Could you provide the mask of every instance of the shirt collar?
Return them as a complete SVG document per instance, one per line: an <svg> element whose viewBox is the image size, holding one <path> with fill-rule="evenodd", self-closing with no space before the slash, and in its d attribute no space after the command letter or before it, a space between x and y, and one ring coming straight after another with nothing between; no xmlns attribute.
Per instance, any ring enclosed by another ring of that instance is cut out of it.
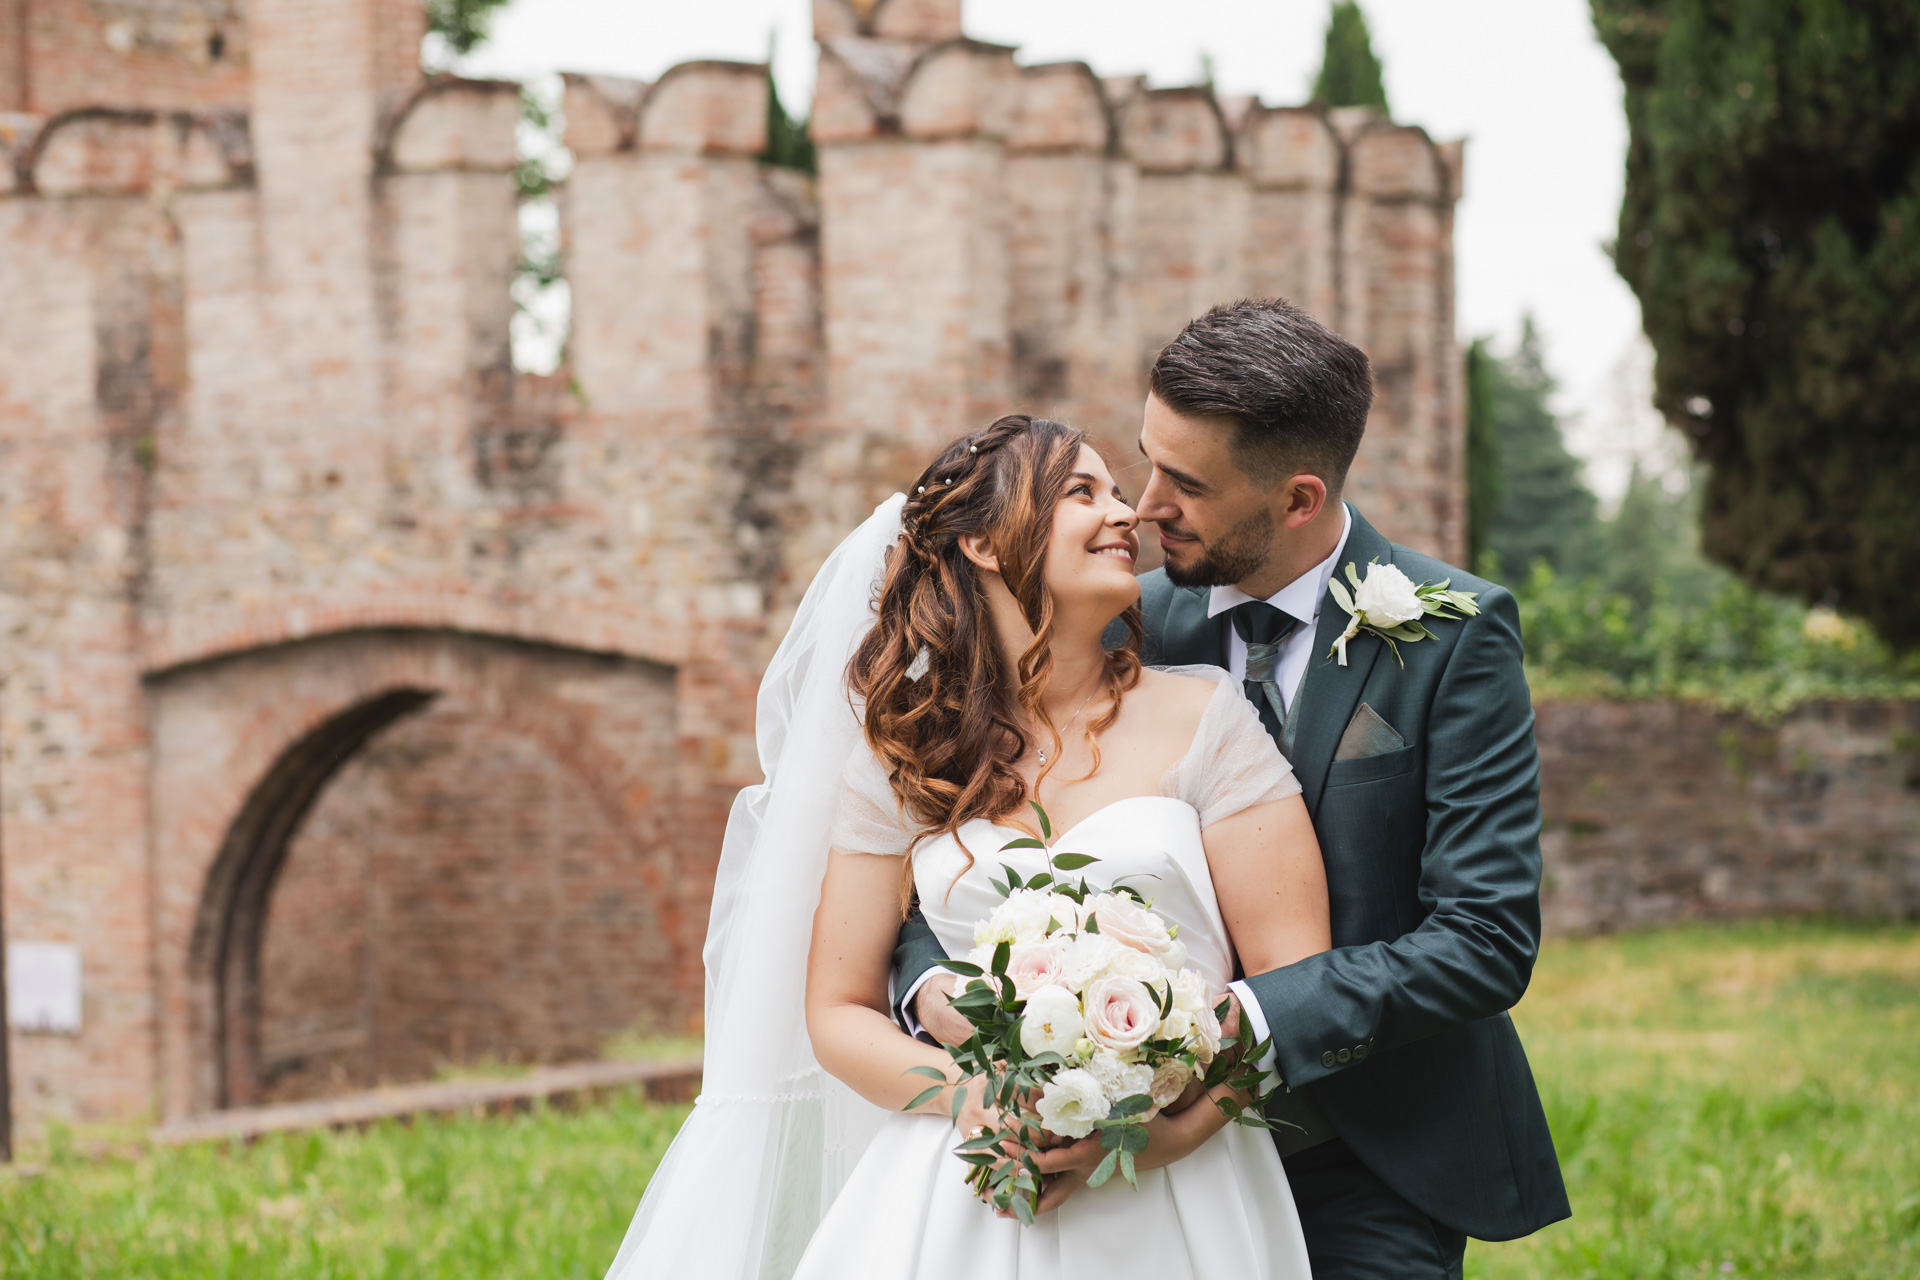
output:
<svg viewBox="0 0 1920 1280"><path fill-rule="evenodd" d="M1267 603L1310 626L1315 624L1330 580L1349 539L1353 521L1351 510L1342 502L1343 530L1333 552L1311 570L1297 578L1266 599ZM1254 598L1232 585L1211 587L1208 605L1208 617L1212 618Z"/></svg>

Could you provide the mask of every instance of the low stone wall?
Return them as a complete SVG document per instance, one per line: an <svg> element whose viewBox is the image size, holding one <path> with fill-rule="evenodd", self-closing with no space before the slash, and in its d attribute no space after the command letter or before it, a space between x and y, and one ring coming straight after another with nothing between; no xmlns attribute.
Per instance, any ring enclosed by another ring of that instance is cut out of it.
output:
<svg viewBox="0 0 1920 1280"><path fill-rule="evenodd" d="M1537 707L1545 821L1543 910L1549 933L1609 931L1696 918L1781 914L1819 914L1853 918L1920 919L1920 702L1809 703L1770 726L1743 715L1676 703L1547 702Z"/></svg>

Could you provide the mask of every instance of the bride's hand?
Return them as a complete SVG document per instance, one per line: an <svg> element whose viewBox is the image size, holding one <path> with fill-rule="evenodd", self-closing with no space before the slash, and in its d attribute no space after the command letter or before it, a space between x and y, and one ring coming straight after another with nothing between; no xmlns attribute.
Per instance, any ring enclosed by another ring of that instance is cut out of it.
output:
<svg viewBox="0 0 1920 1280"><path fill-rule="evenodd" d="M1205 1105L1189 1105L1177 1112L1163 1112L1146 1124L1150 1140L1147 1150L1134 1158L1137 1172L1163 1167L1190 1155L1228 1123L1227 1117L1208 1098ZM1097 1137L1091 1136L1069 1145L1039 1152L1034 1159L1047 1180L1037 1208L1041 1214L1058 1208L1084 1185L1108 1154ZM1225 1094L1224 1086L1214 1092Z"/></svg>

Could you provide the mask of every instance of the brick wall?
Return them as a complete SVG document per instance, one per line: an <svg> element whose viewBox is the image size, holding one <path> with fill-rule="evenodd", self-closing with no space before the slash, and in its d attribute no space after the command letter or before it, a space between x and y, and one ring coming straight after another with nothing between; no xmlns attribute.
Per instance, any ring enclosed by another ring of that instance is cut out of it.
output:
<svg viewBox="0 0 1920 1280"><path fill-rule="evenodd" d="M86 972L83 1032L9 1036L21 1124L168 1115L428 1070L446 1056L574 1054L630 1022L682 1023L698 1000L707 897L730 796L756 775L752 717L756 679L814 569L843 534L952 436L1014 409L1065 416L1129 459L1148 358L1193 312L1248 293L1289 293L1374 353L1382 390L1352 495L1400 540L1458 557L1461 420L1451 312L1451 220L1459 153L1369 113L1335 115L1098 78L1082 64L1019 67L1011 50L964 39L958 0L817 0L819 179L764 166L765 68L717 61L681 64L651 83L572 75L564 102L575 167L559 198L574 323L564 368L548 379L515 375L507 343L517 236L516 85L421 76L419 0L6 0L0 12L0 404L0 886L9 938L77 943ZM653 941L605 974L592 955L638 933ZM493 946L474 919L515 921Z"/></svg>
<svg viewBox="0 0 1920 1280"><path fill-rule="evenodd" d="M1551 932L1585 932L1657 925L1690 918L1771 914L1819 914L1855 918L1920 919L1920 703L1806 704L1774 726L1695 706L1661 703L1546 703L1537 708L1545 817L1543 910Z"/></svg>
<svg viewBox="0 0 1920 1280"><path fill-rule="evenodd" d="M260 1048L265 1099L276 1100L429 1075L437 1065L485 1058L534 1062L594 1056L608 1037L628 1029L685 1032L701 995L676 983L675 944L647 882L647 858L587 785L536 738L501 727L478 709L448 697L383 731L331 784L297 835L273 894L262 955Z"/></svg>

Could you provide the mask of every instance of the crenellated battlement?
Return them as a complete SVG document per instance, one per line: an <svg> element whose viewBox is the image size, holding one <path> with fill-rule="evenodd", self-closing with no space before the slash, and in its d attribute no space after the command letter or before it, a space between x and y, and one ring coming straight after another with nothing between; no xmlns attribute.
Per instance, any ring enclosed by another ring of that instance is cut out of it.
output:
<svg viewBox="0 0 1920 1280"><path fill-rule="evenodd" d="M699 1007L699 945L717 833L734 790L755 777L752 689L812 570L845 531L955 433L1019 409L1085 425L1127 472L1151 357L1195 313L1243 295L1286 295L1363 345L1376 367L1378 404L1348 493L1393 537L1459 559L1463 541L1461 368L1452 325L1452 220L1461 152L1370 112L1279 107L1057 63L1022 67L1013 49L966 38L958 0L816 0L818 177L765 164L766 67L725 61L680 64L652 82L567 75L564 140L575 162L557 194L572 317L561 369L545 378L512 369L510 287L520 260L516 84L421 75L417 0L28 0L0 21L0 561L0 809L9 936L78 941L87 967L87 1018L79 1036L14 1034L15 1110L26 1120L185 1114L260 1096L277 1032L257 997L266 895L307 803L382 720L444 693L483 719L530 700L562 760L598 787L629 740L651 742L643 779L613 781L603 810L644 836L672 971L652 985L674 1009ZM568 700L589 666L615 706L653 706L671 690L671 723L601 741Z"/></svg>

